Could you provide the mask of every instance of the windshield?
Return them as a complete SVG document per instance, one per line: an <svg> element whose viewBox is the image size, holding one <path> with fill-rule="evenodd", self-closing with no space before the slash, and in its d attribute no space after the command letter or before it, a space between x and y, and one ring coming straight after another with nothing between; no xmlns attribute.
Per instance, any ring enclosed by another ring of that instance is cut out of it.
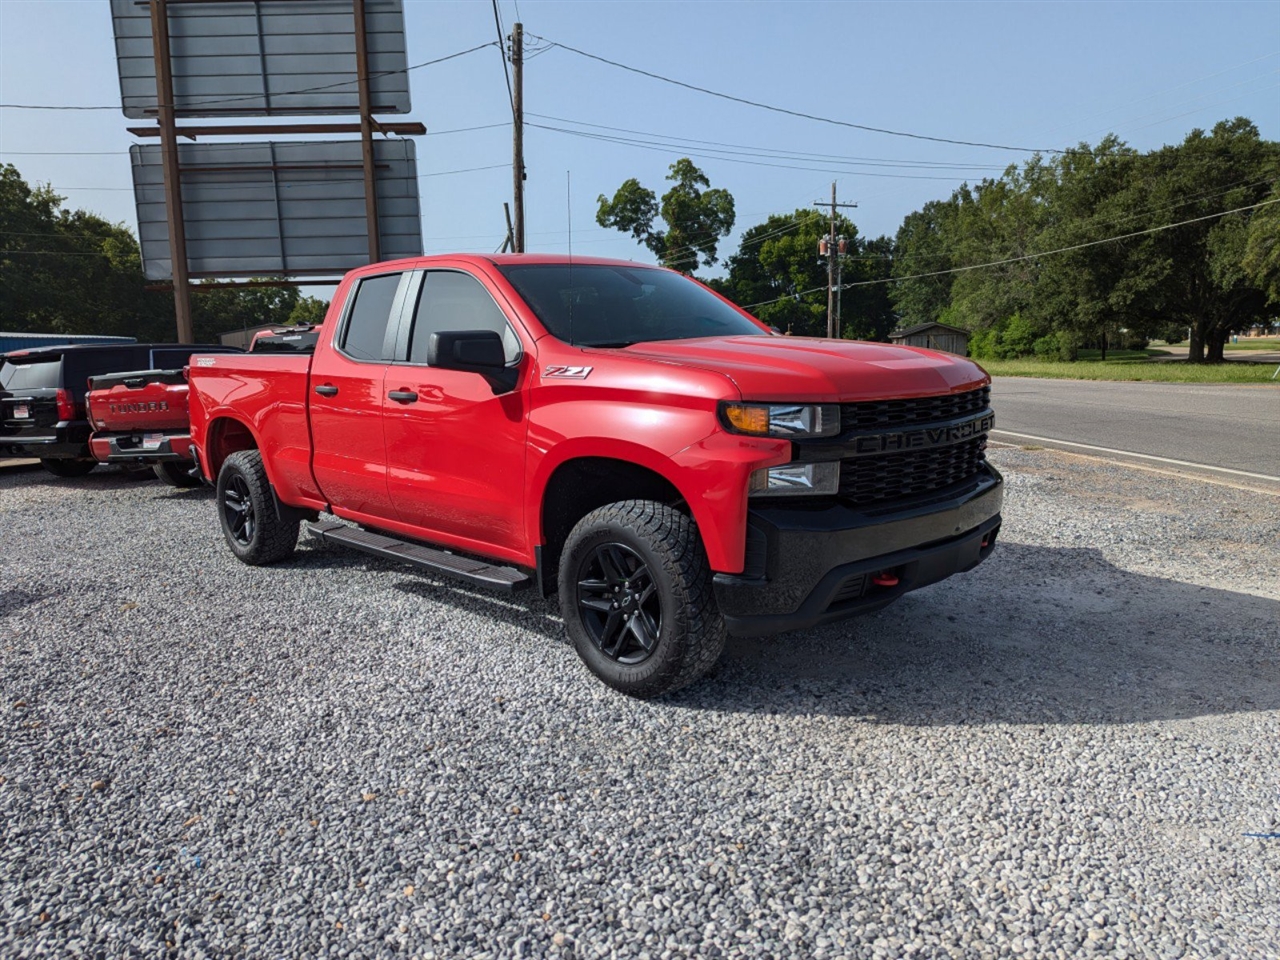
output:
<svg viewBox="0 0 1280 960"><path fill-rule="evenodd" d="M556 264L505 265L499 268L551 334L562 341L581 346L625 346L640 342L740 335L769 335L763 330L705 288L678 274L663 270L642 267Z"/></svg>

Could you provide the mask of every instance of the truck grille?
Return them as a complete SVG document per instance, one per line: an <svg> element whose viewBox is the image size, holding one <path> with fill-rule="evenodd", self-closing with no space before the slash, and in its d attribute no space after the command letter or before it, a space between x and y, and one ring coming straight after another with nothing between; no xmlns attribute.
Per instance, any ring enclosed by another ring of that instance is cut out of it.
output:
<svg viewBox="0 0 1280 960"><path fill-rule="evenodd" d="M979 472L985 459L986 435L981 435L950 446L843 460L841 466L839 495L855 500L860 505L918 496L942 489L970 478Z"/></svg>
<svg viewBox="0 0 1280 960"><path fill-rule="evenodd" d="M989 404L990 386L985 386L979 389L957 394L896 400L849 403L841 405L841 432L930 423L954 419L985 410Z"/></svg>

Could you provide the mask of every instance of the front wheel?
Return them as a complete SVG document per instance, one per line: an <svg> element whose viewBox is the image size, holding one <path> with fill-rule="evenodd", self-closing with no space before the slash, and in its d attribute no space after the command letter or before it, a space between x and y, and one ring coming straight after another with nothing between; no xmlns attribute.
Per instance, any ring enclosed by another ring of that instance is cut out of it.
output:
<svg viewBox="0 0 1280 960"><path fill-rule="evenodd" d="M234 452L225 460L218 476L216 497L220 522L227 542L233 552L242 562L252 565L270 564L289 556L296 547L300 522L282 520L277 511L260 452L255 449Z"/></svg>
<svg viewBox="0 0 1280 960"><path fill-rule="evenodd" d="M639 698L655 697L679 689L703 675L720 657L727 633L713 595L711 572L693 520L666 505L648 501L624 501L599 508L582 519L571 532L563 550L559 572L559 599L568 633L581 659L596 676L618 691Z"/></svg>
<svg viewBox="0 0 1280 960"><path fill-rule="evenodd" d="M98 464L95 460L59 459L47 458L40 461L43 468L53 475L64 478L72 478L83 477L95 469Z"/></svg>

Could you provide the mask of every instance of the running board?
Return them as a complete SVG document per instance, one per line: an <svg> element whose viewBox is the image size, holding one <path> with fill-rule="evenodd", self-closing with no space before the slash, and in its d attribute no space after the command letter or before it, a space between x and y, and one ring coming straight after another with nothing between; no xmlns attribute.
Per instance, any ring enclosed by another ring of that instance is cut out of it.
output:
<svg viewBox="0 0 1280 960"><path fill-rule="evenodd" d="M532 586L533 582L529 576L514 568L498 566L430 547L358 528L339 521L307 523L308 532L319 539L349 547L377 556L406 563L432 573L456 578L478 586L508 592L515 592Z"/></svg>

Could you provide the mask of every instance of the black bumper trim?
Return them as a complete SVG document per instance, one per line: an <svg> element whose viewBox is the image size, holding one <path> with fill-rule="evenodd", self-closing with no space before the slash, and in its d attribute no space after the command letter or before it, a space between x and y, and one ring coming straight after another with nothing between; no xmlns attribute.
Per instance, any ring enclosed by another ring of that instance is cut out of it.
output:
<svg viewBox="0 0 1280 960"><path fill-rule="evenodd" d="M716 574L713 581L717 602L732 634L752 637L807 627L882 607L905 593L975 566L990 554L1001 520L1003 484L998 472L989 466L982 476L943 497L901 506L894 511L858 510L846 504L752 508L748 523L768 541L765 564L751 564L742 574ZM888 573L899 581L888 587L871 582L876 573Z"/></svg>

